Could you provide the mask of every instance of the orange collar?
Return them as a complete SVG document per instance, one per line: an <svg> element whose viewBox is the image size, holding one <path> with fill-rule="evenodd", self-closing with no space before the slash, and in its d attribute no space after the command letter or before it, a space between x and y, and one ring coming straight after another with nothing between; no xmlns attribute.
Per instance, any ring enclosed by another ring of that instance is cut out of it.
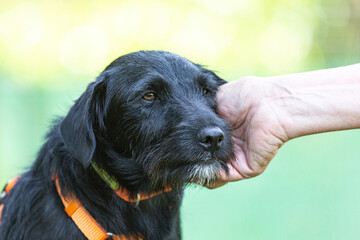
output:
<svg viewBox="0 0 360 240"><path fill-rule="evenodd" d="M68 215L78 227L85 236L90 240L104 240L110 237L115 240L141 240L143 237L135 236L137 237L132 236L128 237L124 235L115 235L108 232L100 226L97 222L88 212L82 205L80 201L74 196L65 199L62 195L58 179L59 178L55 177L55 181L58 193L62 201L65 208L65 211ZM171 187L167 187L162 191L160 191L148 194L142 193L138 193L136 198L131 197L130 192L125 188L121 187L115 177L109 174L103 169L99 167L96 163L92 162L92 166L102 179L113 189L117 196L124 200L128 202L135 203L138 205L141 200L145 200L161 194L172 190Z"/></svg>
<svg viewBox="0 0 360 240"><path fill-rule="evenodd" d="M80 201L74 196L64 198L61 192L58 179L56 176L55 180L57 191L62 201L65 208L65 211L85 236L90 240L104 240L110 237L115 240L141 240L143 237L128 237L124 235L115 235L108 232L100 226L97 222L88 212L82 205ZM145 200L163 193L171 191L171 188L166 188L162 191L160 191L149 194L138 193L136 198L132 198L130 192L126 189L120 186L115 192L117 196L128 202L134 203L135 202L137 206L141 200Z"/></svg>
<svg viewBox="0 0 360 240"><path fill-rule="evenodd" d="M128 202L135 203L138 205L140 201L148 199L167 192L171 191L173 189L170 187L166 187L164 190L155 192L148 194L139 192L136 197L137 198L131 197L130 193L126 188L120 187L119 188L119 189L115 191L116 195Z"/></svg>
<svg viewBox="0 0 360 240"><path fill-rule="evenodd" d="M65 208L65 211L69 217L70 217L80 230L86 237L87 239L92 240L105 240L110 238L114 240L140 240L143 238L137 237L128 237L124 235L115 235L108 232L103 228L97 222L88 212L82 205L80 201L75 197L73 196L65 198L62 196L59 182L57 177L55 180L57 191L60 197Z"/></svg>
<svg viewBox="0 0 360 240"><path fill-rule="evenodd" d="M59 182L57 177L55 177L55 181L58 193L62 201L65 208L65 211L68 215L78 227L85 236L90 240L104 240L110 238L116 240L140 240L143 238L138 236L134 237L132 236L128 237L124 235L115 235L108 232L100 226L97 222L88 212L82 205L80 201L74 196L64 198L61 193ZM93 163L94 168L103 179L107 183L112 187L117 196L124 200L128 202L135 203L137 207L141 200L145 200L166 192L168 192L172 190L169 186L162 191L160 191L149 194L142 193L138 193L136 198L133 198L128 190L120 186L116 179L105 171Z"/></svg>
<svg viewBox="0 0 360 240"><path fill-rule="evenodd" d="M141 237L128 237L124 235L115 235L108 232L100 226L97 222L88 212L82 205L80 201L74 196L64 198L61 191L58 178L54 175L53 179L55 182L58 194L61 199L67 214L73 221L84 235L90 240L105 240L111 238L114 240L141 240ZM119 186L115 192L119 197L128 202L135 203L138 205L141 200L145 200L153 197L163 193L171 191L171 187L167 187L162 191L155 192L150 194L138 193L136 198L132 198L130 192L126 189ZM15 185L21 176L19 176L9 181L4 190L4 197L8 194ZM2 215L3 204L0 204L0 226L1 224L1 213Z"/></svg>

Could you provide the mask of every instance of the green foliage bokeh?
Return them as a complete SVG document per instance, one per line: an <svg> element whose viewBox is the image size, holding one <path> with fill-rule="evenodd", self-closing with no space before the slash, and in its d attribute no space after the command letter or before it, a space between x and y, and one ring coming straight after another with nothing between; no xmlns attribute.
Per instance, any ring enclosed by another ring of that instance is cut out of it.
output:
<svg viewBox="0 0 360 240"><path fill-rule="evenodd" d="M129 52L146 49L165 50L177 53L195 62L206 65L228 81L247 75L267 76L341 66L360 62L360 2L356 0L238 0L114 1L55 1L51 0L9 1L0 0L0 185L23 171L34 161L37 152L43 142L43 138L53 119L66 113L72 102L112 59ZM353 130L304 137L285 144L264 174L256 178L231 184L216 190L193 188L187 190L182 209L182 229L185 240L200 239L359 239L360 232L358 225L360 214L360 130Z"/></svg>

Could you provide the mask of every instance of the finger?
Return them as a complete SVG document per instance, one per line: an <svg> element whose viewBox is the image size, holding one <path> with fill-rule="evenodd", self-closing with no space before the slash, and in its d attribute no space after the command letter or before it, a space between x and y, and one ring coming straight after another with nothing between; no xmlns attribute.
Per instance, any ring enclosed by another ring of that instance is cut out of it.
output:
<svg viewBox="0 0 360 240"><path fill-rule="evenodd" d="M239 145L235 145L234 148L234 153L236 157L235 160L232 161L228 163L229 168L231 168L235 170L237 172L234 172L231 174L237 176L235 175L241 176L242 179L253 177L255 172L253 168L252 170L250 163L251 159L246 156L244 151L243 150Z"/></svg>
<svg viewBox="0 0 360 240"><path fill-rule="evenodd" d="M228 173L223 170L220 170L217 174L217 181L220 182L229 182L241 180L246 178L234 168L231 164L231 163L232 162L228 163Z"/></svg>
<svg viewBox="0 0 360 240"><path fill-rule="evenodd" d="M223 181L217 181L217 182L206 185L204 186L207 187L209 189L214 189L225 185L229 182Z"/></svg>

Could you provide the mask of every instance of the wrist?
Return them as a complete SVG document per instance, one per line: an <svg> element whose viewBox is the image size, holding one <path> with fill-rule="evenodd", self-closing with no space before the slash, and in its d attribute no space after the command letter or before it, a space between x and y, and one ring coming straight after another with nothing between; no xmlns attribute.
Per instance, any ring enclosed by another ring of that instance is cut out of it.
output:
<svg viewBox="0 0 360 240"><path fill-rule="evenodd" d="M280 123L289 139L311 134L339 130L351 129L360 127L360 99L359 95L360 89L360 64L347 67L317 71L311 72L287 75L276 77L270 77L264 80L264 85L267 90L265 95L268 103L278 117Z"/></svg>

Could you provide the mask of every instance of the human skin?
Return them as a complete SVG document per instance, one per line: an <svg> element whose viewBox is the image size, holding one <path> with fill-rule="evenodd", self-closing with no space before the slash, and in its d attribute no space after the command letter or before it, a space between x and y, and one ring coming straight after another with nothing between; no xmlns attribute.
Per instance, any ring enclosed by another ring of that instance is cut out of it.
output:
<svg viewBox="0 0 360 240"><path fill-rule="evenodd" d="M342 67L287 75L268 77L245 77L221 86L217 94L218 114L232 125L232 138L234 145L235 158L229 164L229 174L218 172L218 182L208 188L215 188L222 186L228 182L241 180L257 176L263 172L283 144L292 139L306 135L341 130L360 128L360 64Z"/></svg>

